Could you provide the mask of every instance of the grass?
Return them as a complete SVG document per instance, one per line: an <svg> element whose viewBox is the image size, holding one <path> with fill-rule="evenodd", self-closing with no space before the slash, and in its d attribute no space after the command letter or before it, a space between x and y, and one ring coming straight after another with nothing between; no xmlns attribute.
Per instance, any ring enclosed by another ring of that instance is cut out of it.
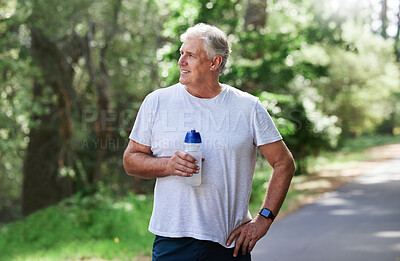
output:
<svg viewBox="0 0 400 261"><path fill-rule="evenodd" d="M88 196L77 195L66 200L57 205L38 211L26 218L0 227L0 261L69 260L135 260L139 256L150 256L154 237L147 229L151 213L153 196L131 195L118 199L112 197L104 189L94 195ZM394 143L400 143L400 137L370 137L357 139L346 142L344 150L338 152L322 153L317 157L309 158L309 164L314 167L310 170L315 174L294 177L292 185L281 211L280 217L285 213L290 213L306 203L308 198L315 198L329 188L330 182L337 177L321 178L316 175L321 169L332 168L345 168L371 156L364 150L371 146ZM254 216L258 212L264 198L265 192L272 169L265 165L261 165L255 172L249 209Z"/></svg>
<svg viewBox="0 0 400 261"><path fill-rule="evenodd" d="M359 137L355 139L350 139L345 141L342 148L338 151L334 152L323 152L316 157L310 157L307 159L309 168L308 170L310 173L314 173L320 171L325 168L341 168L351 166L360 161L365 160L371 157L371 156L367 149L372 147L391 144L400 143L400 135L396 136L371 136Z"/></svg>
<svg viewBox="0 0 400 261"><path fill-rule="evenodd" d="M0 260L4 261L33 260L86 260L90 258L100 258L110 260L114 259L121 260L132 260L133 256L150 255L151 251L151 243L154 237L147 229L152 207L152 197L131 195L119 200L114 200L102 191L90 197L83 197L76 196L65 201L60 204L36 212L25 219L3 226L0 230Z"/></svg>

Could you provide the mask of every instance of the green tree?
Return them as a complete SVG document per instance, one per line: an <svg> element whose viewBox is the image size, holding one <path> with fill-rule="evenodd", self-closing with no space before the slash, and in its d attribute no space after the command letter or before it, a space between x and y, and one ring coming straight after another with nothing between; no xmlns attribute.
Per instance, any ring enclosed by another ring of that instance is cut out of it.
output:
<svg viewBox="0 0 400 261"><path fill-rule="evenodd" d="M4 140L0 145L0 173L0 197L0 206L3 211L19 204L21 193L18 187L24 184L23 202L25 215L53 203L79 190L91 194L99 181L108 185L117 194L133 188L136 193L148 193L155 182L125 177L121 159L135 115L144 97L154 89L165 87L178 81L179 36L189 27L199 22L214 24L227 32L233 51L221 81L259 96L270 113L296 158L299 173L307 173L306 157L325 149L336 148L337 140L385 129L389 132L399 125L398 70L393 53L398 43L398 37L393 41L390 34L386 40L378 32L364 31L365 27L372 27L373 20L371 14L378 11L351 1L335 6L335 1L302 0L262 1L256 0L234 1L184 0L164 1L90 0L55 1L35 0L0 0L0 113L0 136ZM393 24L392 16L388 15L388 24Z"/></svg>
<svg viewBox="0 0 400 261"><path fill-rule="evenodd" d="M32 109L32 103L30 99L30 83L29 79L36 73L30 69L30 58L28 52L29 51L27 41L28 36L26 27L20 25L20 21L24 19L23 14L16 15L17 1L0 1L0 93L1 97L0 102L0 134L1 138L0 149L0 215L3 221L11 220L19 215L20 209L15 206L20 206L20 189L22 182L22 169L21 164L28 141L27 136L29 132L28 122L29 118L28 113Z"/></svg>
<svg viewBox="0 0 400 261"><path fill-rule="evenodd" d="M339 120L338 124L342 129L342 138L348 137L352 137L374 132L378 126L394 112L394 108L389 106L388 102L400 84L398 68L395 62L395 57L392 48L393 44L390 40L386 40L367 31L362 30L352 23L347 23L343 25L343 37L349 42L353 42L353 50L348 50L339 49L335 47L325 48L329 61L328 78L321 78L314 82L322 98L320 105L322 109L325 113L338 116Z"/></svg>
<svg viewBox="0 0 400 261"><path fill-rule="evenodd" d="M2 105L1 110L8 112L2 122L13 122L1 130L2 135L8 139L18 157L3 164L4 170L19 166L24 159L23 178L16 167L14 180L23 180L23 213L27 214L55 202L79 189L89 188L100 180L120 180L101 174L105 170L120 174L122 167L118 159L126 144L128 120L131 128L131 120L144 96L156 86L158 74L154 53L158 46L160 22L149 14L158 13L158 5L153 1L148 1L144 4L119 0L111 1L28 1L18 1L2 2L1 47L2 58L0 65L4 70L2 85ZM11 133L12 127L17 130L23 129L23 132ZM8 149L8 159L13 156ZM143 30L151 24L151 30ZM4 144L2 152L8 148ZM26 146L26 153L21 152ZM23 100L21 96L30 98ZM128 184L125 178L123 184ZM18 103L27 100L22 104Z"/></svg>

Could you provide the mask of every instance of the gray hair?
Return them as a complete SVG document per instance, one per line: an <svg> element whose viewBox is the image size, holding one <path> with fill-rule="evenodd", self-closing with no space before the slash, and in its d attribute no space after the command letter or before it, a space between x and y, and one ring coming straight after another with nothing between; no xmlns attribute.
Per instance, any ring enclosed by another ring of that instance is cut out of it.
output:
<svg viewBox="0 0 400 261"><path fill-rule="evenodd" d="M204 49L207 55L207 58L210 59L220 55L222 56L222 63L218 69L218 73L222 74L226 64L228 58L231 52L230 46L228 42L227 36L224 32L217 28L217 27L202 23L198 23L193 27L188 28L186 32L180 36L181 43L187 39L192 38L198 38L204 40Z"/></svg>

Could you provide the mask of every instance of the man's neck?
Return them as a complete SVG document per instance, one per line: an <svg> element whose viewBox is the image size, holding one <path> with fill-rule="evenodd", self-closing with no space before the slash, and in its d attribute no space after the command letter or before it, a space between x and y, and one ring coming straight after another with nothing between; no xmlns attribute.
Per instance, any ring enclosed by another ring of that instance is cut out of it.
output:
<svg viewBox="0 0 400 261"><path fill-rule="evenodd" d="M192 95L198 98L213 98L217 96L218 94L222 92L222 86L217 80L214 84L210 85L205 84L200 86L196 86L188 85L190 86L185 85L185 89Z"/></svg>

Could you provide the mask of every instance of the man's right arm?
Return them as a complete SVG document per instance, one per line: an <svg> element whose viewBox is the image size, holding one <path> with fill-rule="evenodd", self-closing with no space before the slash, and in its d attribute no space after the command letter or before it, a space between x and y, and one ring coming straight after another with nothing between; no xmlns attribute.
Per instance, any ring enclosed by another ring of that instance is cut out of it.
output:
<svg viewBox="0 0 400 261"><path fill-rule="evenodd" d="M195 173L198 173L199 168L196 164L196 159L187 153L182 151L177 151L170 157L162 157L158 158L153 156L151 149L151 147L140 144L132 140L131 139L123 155L123 162L125 170L128 175L141 177L142 178L149 178L162 177L170 175L175 175L187 177L191 176Z"/></svg>

